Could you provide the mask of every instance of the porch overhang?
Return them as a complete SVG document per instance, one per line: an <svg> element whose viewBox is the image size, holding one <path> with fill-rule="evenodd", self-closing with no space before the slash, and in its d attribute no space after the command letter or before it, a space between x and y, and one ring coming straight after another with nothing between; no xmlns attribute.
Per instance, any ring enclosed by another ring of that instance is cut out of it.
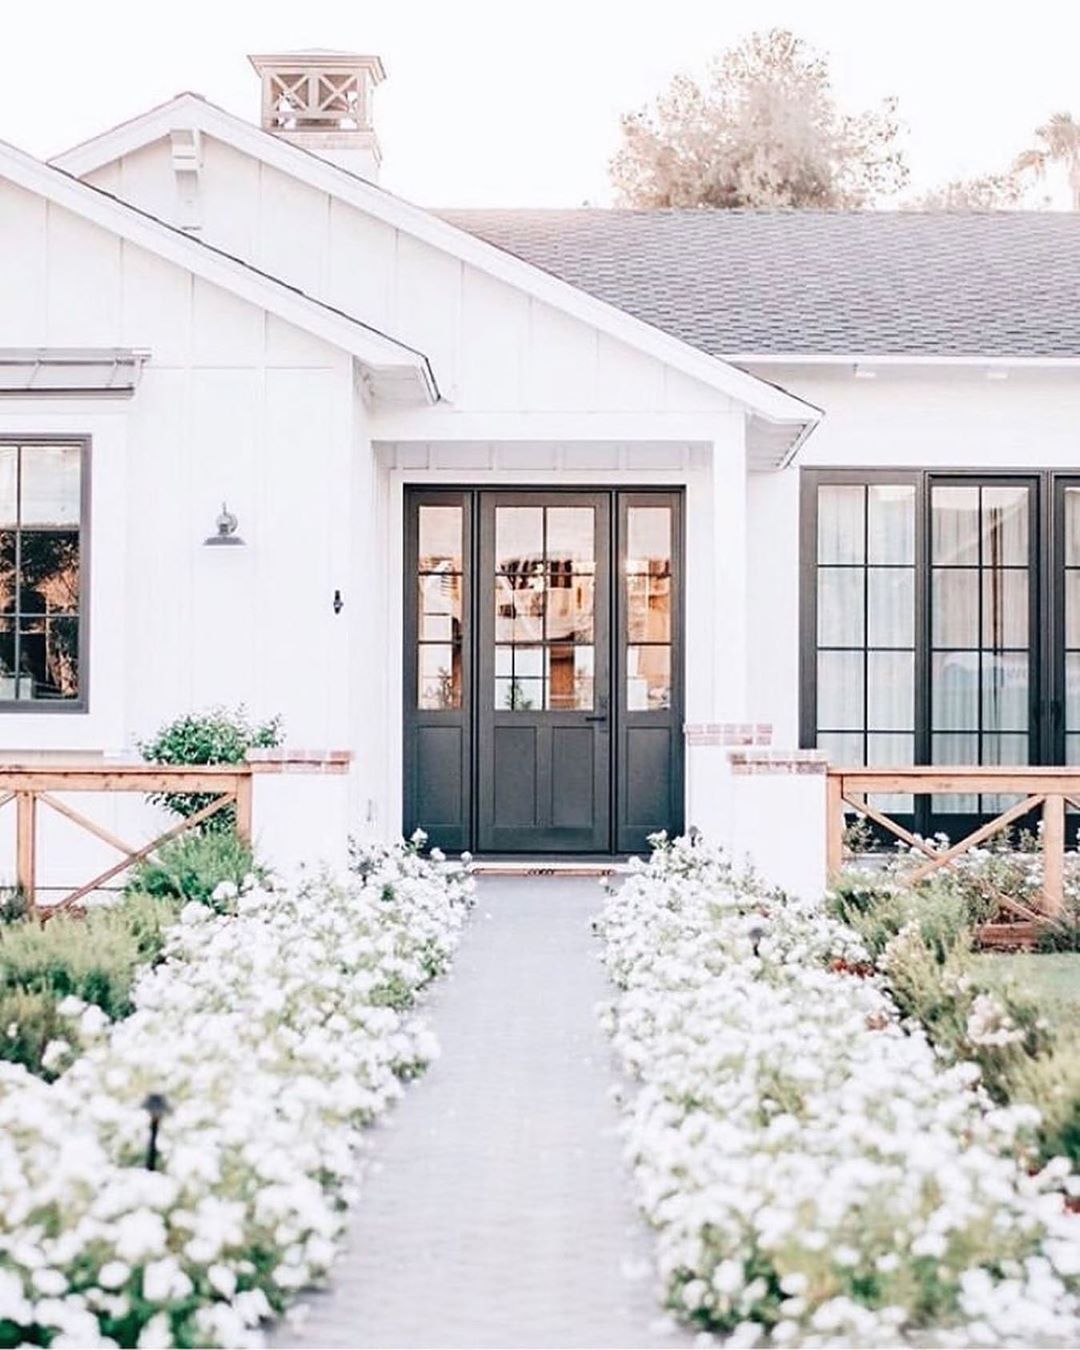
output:
<svg viewBox="0 0 1080 1350"><path fill-rule="evenodd" d="M149 350L116 348L0 348L0 398L65 397L130 398L134 393L144 364L150 357Z"/></svg>

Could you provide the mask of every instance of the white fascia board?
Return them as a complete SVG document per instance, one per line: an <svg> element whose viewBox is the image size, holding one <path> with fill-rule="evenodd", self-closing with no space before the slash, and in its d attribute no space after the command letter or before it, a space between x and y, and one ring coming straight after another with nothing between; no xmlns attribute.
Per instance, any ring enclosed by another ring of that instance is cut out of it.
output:
<svg viewBox="0 0 1080 1350"><path fill-rule="evenodd" d="M878 355L867 353L847 353L839 354L770 352L766 353L724 353L723 360L741 366L769 365L781 367L814 366L849 366L855 368L907 368L928 367L1026 369L1069 369L1080 367L1080 357L1037 357L969 355L901 354Z"/></svg>
<svg viewBox="0 0 1080 1350"><path fill-rule="evenodd" d="M249 302L353 355L378 381L379 371L410 371L425 402L435 403L440 395L427 356L333 308L101 190L84 183L64 170L44 163L6 143L0 141L0 178L4 179Z"/></svg>
<svg viewBox="0 0 1080 1350"><path fill-rule="evenodd" d="M822 415L815 406L731 365L727 358L714 357L646 323L364 179L223 110L195 94L186 93L138 118L112 129L54 158L51 163L79 177L92 172L182 126L197 129L392 226L711 387L769 421L813 425Z"/></svg>

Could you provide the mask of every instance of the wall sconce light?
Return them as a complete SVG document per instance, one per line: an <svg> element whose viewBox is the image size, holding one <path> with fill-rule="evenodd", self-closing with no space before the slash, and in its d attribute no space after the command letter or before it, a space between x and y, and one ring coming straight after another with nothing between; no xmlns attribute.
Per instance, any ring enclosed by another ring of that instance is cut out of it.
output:
<svg viewBox="0 0 1080 1350"><path fill-rule="evenodd" d="M237 516L228 510L227 505L223 501L221 511L215 521L216 533L207 537L204 541L204 546L242 546L246 542L236 532L238 525Z"/></svg>
<svg viewBox="0 0 1080 1350"><path fill-rule="evenodd" d="M335 615L340 614L344 606L344 602L339 588L334 590L332 602L332 608Z"/></svg>

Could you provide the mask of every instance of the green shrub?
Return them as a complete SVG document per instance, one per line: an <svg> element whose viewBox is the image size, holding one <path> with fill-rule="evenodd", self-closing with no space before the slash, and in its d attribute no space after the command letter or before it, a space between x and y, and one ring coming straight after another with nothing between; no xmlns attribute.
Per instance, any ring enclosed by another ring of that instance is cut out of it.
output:
<svg viewBox="0 0 1080 1350"><path fill-rule="evenodd" d="M1068 1157L1075 1164L1080 1163L1080 1039L1074 1033L1067 1038L1063 1038L1043 1055L1025 1059L1016 1065L1011 1079L1012 1099L1035 1104L1043 1115L1038 1134L1042 1157L1047 1158L1058 1156Z"/></svg>
<svg viewBox="0 0 1080 1350"><path fill-rule="evenodd" d="M184 902L192 901L214 906L212 896L221 882L230 882L238 888L248 875L264 876L265 872L256 862L251 848L233 832L216 832L203 834L190 833L179 837L162 846L155 858L145 860L133 868L128 887L129 893Z"/></svg>
<svg viewBox="0 0 1080 1350"><path fill-rule="evenodd" d="M42 1061L46 1048L52 1040L72 1038L71 1022L57 1011L57 1002L51 994L44 992L32 992L18 988L0 990L0 1059L24 1065L29 1071L43 1077L52 1077L51 1073L44 1069Z"/></svg>
<svg viewBox="0 0 1080 1350"><path fill-rule="evenodd" d="M252 723L243 707L233 710L217 707L205 712L183 716L164 726L151 739L139 743L139 750L145 760L166 765L221 765L242 763L248 750L278 746L281 741L281 718L276 716L262 723ZM184 818L195 814L213 801L214 794L198 793L155 793L149 799ZM235 810L230 805L210 817L198 827L204 833L221 832L235 828Z"/></svg>

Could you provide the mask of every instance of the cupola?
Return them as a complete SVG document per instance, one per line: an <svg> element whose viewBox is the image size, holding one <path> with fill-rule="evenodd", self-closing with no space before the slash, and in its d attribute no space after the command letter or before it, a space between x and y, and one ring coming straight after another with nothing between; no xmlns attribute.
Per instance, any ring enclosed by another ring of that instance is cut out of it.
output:
<svg viewBox="0 0 1080 1350"><path fill-rule="evenodd" d="M308 50L298 52L248 56L262 82L261 123L263 129L369 180L377 181L381 154L372 119L373 90L386 76L380 57L326 50Z"/></svg>

